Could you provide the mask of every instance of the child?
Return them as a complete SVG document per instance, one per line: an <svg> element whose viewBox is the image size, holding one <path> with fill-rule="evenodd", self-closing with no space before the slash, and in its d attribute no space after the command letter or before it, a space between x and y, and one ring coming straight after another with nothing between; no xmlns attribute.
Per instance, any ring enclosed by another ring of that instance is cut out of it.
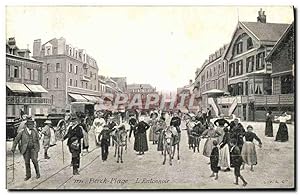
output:
<svg viewBox="0 0 300 195"><path fill-rule="evenodd" d="M231 167L235 168L234 169L234 173L236 181L234 184L238 185L238 176L243 182L243 186L246 186L247 184L247 183L240 173L240 168L243 163L243 162L240 151L239 147L237 145L237 141L236 139L232 139L230 142L231 149L230 150L230 157Z"/></svg>
<svg viewBox="0 0 300 195"><path fill-rule="evenodd" d="M74 175L79 175L78 168L79 168L80 158L80 145L77 138L76 137L72 137L70 142L71 142L70 146L69 147L72 157L73 174Z"/></svg>
<svg viewBox="0 0 300 195"><path fill-rule="evenodd" d="M115 130L113 129L109 129L109 126L104 124L103 129L99 135L98 139L100 143L101 148L101 152L102 160L103 162L107 160L108 154L108 150L110 143L110 133Z"/></svg>
<svg viewBox="0 0 300 195"><path fill-rule="evenodd" d="M213 147L210 157L210 162L212 173L212 175L209 177L213 177L215 176L215 181L216 180L218 179L218 172L220 169L219 165L218 167L219 157L219 151L218 146L217 148L218 142L215 140L213 140ZM216 177L215 175L214 174L216 174Z"/></svg>

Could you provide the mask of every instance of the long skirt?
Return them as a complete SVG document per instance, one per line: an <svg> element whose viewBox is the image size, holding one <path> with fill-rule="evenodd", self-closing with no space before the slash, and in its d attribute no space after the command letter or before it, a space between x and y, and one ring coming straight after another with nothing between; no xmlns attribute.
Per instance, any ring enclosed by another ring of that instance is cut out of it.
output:
<svg viewBox="0 0 300 195"><path fill-rule="evenodd" d="M163 151L163 132L162 130L159 134L158 139L157 151Z"/></svg>
<svg viewBox="0 0 300 195"><path fill-rule="evenodd" d="M152 127L150 127L149 134L149 141L154 141L154 128Z"/></svg>
<svg viewBox="0 0 300 195"><path fill-rule="evenodd" d="M243 145L241 153L242 158L245 163L249 165L256 165L257 163L257 156L256 152L255 145L253 142L247 141L243 144Z"/></svg>
<svg viewBox="0 0 300 195"><path fill-rule="evenodd" d="M207 139L204 146L203 151L203 155L207 157L210 157L213 147L213 141L218 139L216 138L207 138Z"/></svg>
<svg viewBox="0 0 300 195"><path fill-rule="evenodd" d="M135 136L134 149L135 151L139 152L143 152L148 151L148 146L147 142L146 133L139 133Z"/></svg>
<svg viewBox="0 0 300 195"><path fill-rule="evenodd" d="M219 161L218 166L222 168L230 168L230 155L229 148L228 144L224 144L226 145L221 149L220 148Z"/></svg>
<svg viewBox="0 0 300 195"><path fill-rule="evenodd" d="M288 141L288 129L286 123L282 123L282 121L279 125L279 128L276 135L275 141L279 141L284 142Z"/></svg>
<svg viewBox="0 0 300 195"><path fill-rule="evenodd" d="M273 122L271 120L267 120L266 122L265 129L265 136L269 137L273 137Z"/></svg>
<svg viewBox="0 0 300 195"><path fill-rule="evenodd" d="M88 149L89 147L89 143L88 132L84 131L83 132L83 149Z"/></svg>
<svg viewBox="0 0 300 195"><path fill-rule="evenodd" d="M157 142L159 138L159 133L154 133L153 138L154 141Z"/></svg>
<svg viewBox="0 0 300 195"><path fill-rule="evenodd" d="M54 129L50 128L50 135L51 133L50 140L50 147L57 145L56 144L56 138L55 134Z"/></svg>

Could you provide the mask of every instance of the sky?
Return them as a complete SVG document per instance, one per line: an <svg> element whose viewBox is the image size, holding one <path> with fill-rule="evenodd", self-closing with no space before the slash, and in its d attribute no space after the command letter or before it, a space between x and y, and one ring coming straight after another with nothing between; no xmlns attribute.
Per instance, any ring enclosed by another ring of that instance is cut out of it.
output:
<svg viewBox="0 0 300 195"><path fill-rule="evenodd" d="M135 7L123 6L75 6L71 7L63 6L42 7L34 6L8 6L6 10L6 38L15 37L19 48L29 48L31 52L34 39L42 39L42 44L54 38L64 37L69 44L86 50L98 63L100 75L127 77L127 83L148 83L160 90L165 92L174 91L178 88L188 84L190 79L194 80L196 68L200 68L209 55L217 50L225 44L229 43L238 21L250 21L255 22L260 8L264 10L267 17L267 22L274 23L290 23L294 20L292 7L286 6L277 7L273 6L246 7L222 6L151 6L145 7L139 6Z"/></svg>

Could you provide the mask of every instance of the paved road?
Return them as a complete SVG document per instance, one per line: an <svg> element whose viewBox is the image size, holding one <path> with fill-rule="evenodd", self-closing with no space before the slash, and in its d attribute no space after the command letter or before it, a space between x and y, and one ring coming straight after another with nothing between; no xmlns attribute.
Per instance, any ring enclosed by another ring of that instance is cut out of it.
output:
<svg viewBox="0 0 300 195"><path fill-rule="evenodd" d="M186 188L218 189L223 188L243 188L241 185L237 186L233 184L234 180L233 171L229 172L220 172L219 177L217 181L209 177L211 173L208 163L209 159L202 155L202 151L205 140L201 140L200 153L194 153L188 149L186 131L183 131L180 149L180 161L173 160L173 165L162 165L163 157L156 149L157 145L153 145L149 142L149 151L142 156L137 155L133 148L133 138L128 146L128 149L123 158L124 163L117 163L113 156L114 148L110 147L110 153L107 162L102 162L100 158L100 149L95 147L91 141L91 152L82 156L82 162L79 176L72 176L72 169L69 165L70 157L65 146L65 162L63 165L62 158L61 146L60 142L56 147L50 149L51 160L47 160L41 159L40 164L42 177L38 180L33 178L26 182L23 181L24 173L24 165L21 156L16 156L15 179L12 183L12 170L10 164L12 159L10 154L7 158L7 180L9 189L18 189L22 188L35 189L112 189L130 189L134 188L143 189L162 189L177 188L181 189ZM253 125L256 132L263 142L263 148L257 148L258 158L258 164L255 168L255 172L251 172L249 167L242 171L242 174L249 183L246 188L259 188L270 187L274 188L287 187L293 187L294 183L294 126L288 125L290 137L290 141L285 143L274 142L274 138L268 138L264 137L264 123L243 122L244 127L249 124ZM274 130L276 134L278 124L274 124ZM92 141L92 134L90 138Z"/></svg>

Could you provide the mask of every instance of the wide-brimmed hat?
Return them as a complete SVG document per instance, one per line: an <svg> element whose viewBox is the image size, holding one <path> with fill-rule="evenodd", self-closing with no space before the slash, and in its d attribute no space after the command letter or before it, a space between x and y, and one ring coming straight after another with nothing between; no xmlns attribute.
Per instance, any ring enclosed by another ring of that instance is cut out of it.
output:
<svg viewBox="0 0 300 195"><path fill-rule="evenodd" d="M48 124L52 124L51 120L47 120L43 123Z"/></svg>

